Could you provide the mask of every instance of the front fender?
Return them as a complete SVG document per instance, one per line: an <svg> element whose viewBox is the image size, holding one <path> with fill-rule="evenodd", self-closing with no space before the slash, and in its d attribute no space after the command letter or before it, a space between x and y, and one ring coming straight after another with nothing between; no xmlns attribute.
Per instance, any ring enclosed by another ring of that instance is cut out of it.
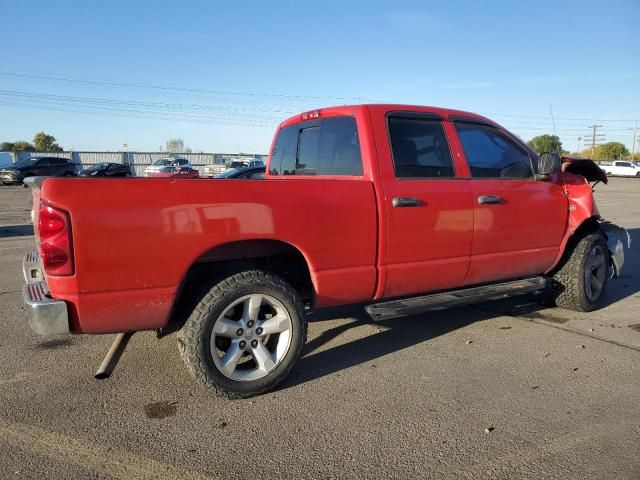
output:
<svg viewBox="0 0 640 480"><path fill-rule="evenodd" d="M619 277L624 263L624 247L631 248L631 236L627 230L621 227L607 221L601 220L599 223L599 228L606 238L612 266L611 277L615 278Z"/></svg>

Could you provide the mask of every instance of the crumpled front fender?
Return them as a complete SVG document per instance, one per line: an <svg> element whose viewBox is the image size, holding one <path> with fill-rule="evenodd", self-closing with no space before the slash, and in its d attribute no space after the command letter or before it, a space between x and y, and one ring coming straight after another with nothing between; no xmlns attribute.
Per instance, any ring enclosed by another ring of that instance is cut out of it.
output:
<svg viewBox="0 0 640 480"><path fill-rule="evenodd" d="M631 236L627 230L621 227L607 221L600 221L599 224L600 231L604 234L607 240L607 244L611 260L612 267L611 277L615 278L619 277L624 263L624 247L631 248Z"/></svg>

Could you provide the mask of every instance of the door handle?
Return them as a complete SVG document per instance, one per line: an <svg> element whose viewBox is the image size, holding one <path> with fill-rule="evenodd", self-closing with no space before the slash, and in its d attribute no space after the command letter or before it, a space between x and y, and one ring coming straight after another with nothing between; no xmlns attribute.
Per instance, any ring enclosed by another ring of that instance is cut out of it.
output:
<svg viewBox="0 0 640 480"><path fill-rule="evenodd" d="M503 200L500 196L494 195L482 195L478 197L478 203L481 204L499 204L503 202Z"/></svg>
<svg viewBox="0 0 640 480"><path fill-rule="evenodd" d="M414 207L422 205L422 201L419 199L411 197L395 197L392 201L393 207Z"/></svg>

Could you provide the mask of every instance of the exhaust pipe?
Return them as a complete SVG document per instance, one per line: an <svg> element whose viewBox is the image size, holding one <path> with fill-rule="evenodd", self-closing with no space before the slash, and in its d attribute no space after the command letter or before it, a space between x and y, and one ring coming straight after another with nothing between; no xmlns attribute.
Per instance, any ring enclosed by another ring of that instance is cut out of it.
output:
<svg viewBox="0 0 640 480"><path fill-rule="evenodd" d="M100 380L109 378L117 365L130 339L134 332L125 332L118 334L97 371L94 376L95 378Z"/></svg>

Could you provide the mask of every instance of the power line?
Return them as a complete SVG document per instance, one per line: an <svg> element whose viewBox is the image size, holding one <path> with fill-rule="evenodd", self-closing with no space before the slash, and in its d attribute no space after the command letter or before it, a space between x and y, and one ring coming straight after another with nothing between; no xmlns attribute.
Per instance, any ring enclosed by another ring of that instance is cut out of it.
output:
<svg viewBox="0 0 640 480"><path fill-rule="evenodd" d="M100 81L66 77L54 75L42 75L14 72L0 71L0 76L15 78L61 82L65 83L107 87L128 88L138 90L147 90L167 92L179 92L191 94L197 93L202 94L235 96L256 97L267 97L294 100L332 100L341 102L352 101L359 103L363 100L371 102L386 103L379 100L360 96L327 96L297 95L267 92L239 91L203 89L169 86L135 83ZM555 120L578 121L617 122L633 122L635 119L615 119L571 117L554 117ZM497 113L483 113L482 115L491 116L530 119L549 120L549 116L540 116Z"/></svg>
<svg viewBox="0 0 640 480"><path fill-rule="evenodd" d="M165 86L144 84L114 82L110 82L53 76L39 75L11 72L0 72L0 76L19 78L37 79L42 80L57 81L69 83L79 83L91 85L96 85L158 90L163 91L176 91L194 93L204 93L222 95L247 96L260 97L271 97L293 99L335 100L341 101L350 100L373 100L363 97L344 97L322 96L297 95L274 93L251 92L245 91L235 91L215 90Z"/></svg>

